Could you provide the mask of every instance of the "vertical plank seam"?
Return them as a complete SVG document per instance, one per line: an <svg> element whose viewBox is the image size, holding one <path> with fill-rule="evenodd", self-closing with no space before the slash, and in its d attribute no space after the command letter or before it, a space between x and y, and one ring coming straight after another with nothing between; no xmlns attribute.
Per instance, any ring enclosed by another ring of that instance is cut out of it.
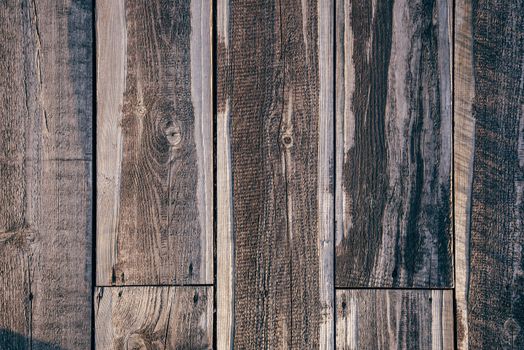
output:
<svg viewBox="0 0 524 350"><path fill-rule="evenodd" d="M211 9L211 80L212 118L213 130L212 128L213 150L213 155L212 159L213 167L213 207L213 227L212 229L213 235L212 239L213 243L213 314L213 331L212 337L213 349L217 349L217 341L218 337L217 326L217 273L218 269L217 244L218 213L217 186L217 161L218 157L217 138L217 109L217 97L218 93L217 78L217 22L217 1L212 0Z"/></svg>
<svg viewBox="0 0 524 350"><path fill-rule="evenodd" d="M93 84L92 105L92 146L91 182L92 184L91 213L92 212L91 218L92 246L92 250L91 286L91 350L96 350L96 339L95 334L96 330L95 323L96 321L94 309L96 300L97 277L97 256L96 252L97 234L97 63L96 46L97 42L96 27L96 0L92 0L92 80Z"/></svg>
<svg viewBox="0 0 524 350"><path fill-rule="evenodd" d="M332 106L333 120L332 124L333 146L333 169L331 174L333 181L332 187L333 195L332 202L333 208L332 229L332 277L333 281L332 290L333 295L332 308L333 319L332 323L333 339L333 343L334 349L337 349L337 341L336 326L337 322L336 273L336 224L337 192L337 158L336 154L337 148L337 134L336 130L337 122L337 105L336 101L337 91L336 87L337 77L337 31L338 27L337 22L337 0L333 0L333 10L332 14L333 28L332 46L333 44L332 69L333 76L332 83L333 90L332 99Z"/></svg>
<svg viewBox="0 0 524 350"><path fill-rule="evenodd" d="M455 94L455 14L456 0L451 0L451 8L448 12L451 18L451 40L452 42L450 47L451 91L451 133L452 131L451 140L451 189L452 235L452 242L453 248L452 252L453 270L453 287L452 291L453 303L452 307L453 327L453 343L454 349L458 349L458 324L457 320L456 275L456 241L455 198L455 184L456 180L455 173Z"/></svg>

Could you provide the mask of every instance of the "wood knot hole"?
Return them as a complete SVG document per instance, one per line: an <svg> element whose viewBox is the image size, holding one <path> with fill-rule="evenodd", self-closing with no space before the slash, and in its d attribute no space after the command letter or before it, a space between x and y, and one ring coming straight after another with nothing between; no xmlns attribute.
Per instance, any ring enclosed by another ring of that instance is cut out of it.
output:
<svg viewBox="0 0 524 350"><path fill-rule="evenodd" d="M293 138L289 135L284 135L282 138L282 142L284 146L288 148L292 146L293 144Z"/></svg>
<svg viewBox="0 0 524 350"><path fill-rule="evenodd" d="M165 130L165 132L166 138L170 145L175 148L179 148L182 141L182 134L180 126L176 124L175 124L168 126Z"/></svg>

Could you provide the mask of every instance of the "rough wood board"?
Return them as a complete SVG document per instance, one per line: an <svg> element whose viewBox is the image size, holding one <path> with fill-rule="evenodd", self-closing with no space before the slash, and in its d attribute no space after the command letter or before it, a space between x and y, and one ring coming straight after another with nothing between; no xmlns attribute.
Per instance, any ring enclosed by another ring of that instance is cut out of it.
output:
<svg viewBox="0 0 524 350"><path fill-rule="evenodd" d="M91 343L91 191L92 59L92 5L90 1L23 1L9 0L0 2L0 203L0 274L2 283L0 297L0 340L3 346L15 349L25 349L32 343L32 349L87 349Z"/></svg>
<svg viewBox="0 0 524 350"><path fill-rule="evenodd" d="M213 289L209 287L101 287L96 290L95 320L96 326L95 333L96 337L95 344L96 348L105 350L144 349L161 349L165 350L186 349L212 349L213 323Z"/></svg>
<svg viewBox="0 0 524 350"><path fill-rule="evenodd" d="M218 83L217 138L218 159L217 170L218 223L217 270L217 348L333 348L333 213L333 134L333 79L332 75L333 5L331 1L303 1L271 2L222 0L217 3L217 79Z"/></svg>
<svg viewBox="0 0 524 350"><path fill-rule="evenodd" d="M419 1L371 1L337 0L336 115L336 284L340 287L449 287L453 285L451 219L451 89L449 0Z"/></svg>
<svg viewBox="0 0 524 350"><path fill-rule="evenodd" d="M522 246L524 242L523 226L524 212L524 87L524 5L524 1L462 1L456 1L455 42L455 65L456 69L455 108L455 185L457 199L455 209L456 222L457 270L457 307L458 349L524 349L524 282Z"/></svg>
<svg viewBox="0 0 524 350"><path fill-rule="evenodd" d="M336 320L337 349L344 350L369 349L389 349L450 350L454 349L453 306L453 290L338 290L336 297L337 322Z"/></svg>
<svg viewBox="0 0 524 350"><path fill-rule="evenodd" d="M173 0L133 1L97 1L97 92L98 112L97 163L98 167L97 234L97 284L102 285L123 285L212 283L213 277L213 187L213 156L211 78L211 6L209 0L177 1Z"/></svg>

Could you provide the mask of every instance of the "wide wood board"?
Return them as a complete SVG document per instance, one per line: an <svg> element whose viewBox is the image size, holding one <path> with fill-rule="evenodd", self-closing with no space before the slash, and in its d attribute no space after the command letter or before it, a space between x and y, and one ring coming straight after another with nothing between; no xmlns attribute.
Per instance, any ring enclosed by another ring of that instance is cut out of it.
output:
<svg viewBox="0 0 524 350"><path fill-rule="evenodd" d="M524 260L522 252L524 241L524 69L524 1L471 1L461 0L456 2L455 41L455 155L455 211L456 231L455 240L457 249L456 262L456 291L458 343L458 349L523 349L524 345Z"/></svg>
<svg viewBox="0 0 524 350"><path fill-rule="evenodd" d="M96 289L95 302L95 315L96 328L95 348L104 350L147 349L200 349L213 349L213 287L100 287Z"/></svg>
<svg viewBox="0 0 524 350"><path fill-rule="evenodd" d="M453 287L451 172L452 158L451 83L450 51L451 47L451 2L447 0L421 1L398 0L394 1L338 0L337 4L336 33L336 286L343 287Z"/></svg>
<svg viewBox="0 0 524 350"><path fill-rule="evenodd" d="M217 348L259 349L264 348L333 348L333 111L333 1L281 1L273 2L220 0L217 4L217 196L218 200L217 265Z"/></svg>
<svg viewBox="0 0 524 350"><path fill-rule="evenodd" d="M92 155L93 55L92 6L91 1L25 1L9 0L0 2L0 250L0 348L13 349L88 349L91 343L92 230L91 223L92 185L91 181Z"/></svg>
<svg viewBox="0 0 524 350"><path fill-rule="evenodd" d="M213 157L211 79L211 1L117 0L97 2L97 190L97 285L123 285L213 283Z"/></svg>

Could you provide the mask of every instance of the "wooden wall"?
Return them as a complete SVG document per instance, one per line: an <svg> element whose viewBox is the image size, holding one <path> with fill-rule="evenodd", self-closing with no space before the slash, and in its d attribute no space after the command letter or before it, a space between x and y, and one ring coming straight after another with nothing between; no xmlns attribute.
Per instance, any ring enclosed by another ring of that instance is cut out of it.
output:
<svg viewBox="0 0 524 350"><path fill-rule="evenodd" d="M74 350L78 349L524 349L524 227L524 1L480 0L28 0L0 0L0 349Z"/></svg>

